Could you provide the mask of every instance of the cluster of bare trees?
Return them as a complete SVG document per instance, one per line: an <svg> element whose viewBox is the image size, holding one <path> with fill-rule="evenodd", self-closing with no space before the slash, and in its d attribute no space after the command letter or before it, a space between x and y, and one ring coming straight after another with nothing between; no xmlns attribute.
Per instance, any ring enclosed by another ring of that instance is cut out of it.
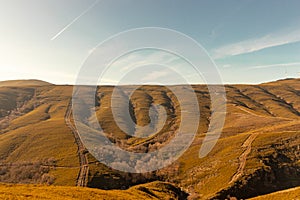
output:
<svg viewBox="0 0 300 200"><path fill-rule="evenodd" d="M55 166L55 160L53 159L48 159L44 161L29 162L19 163L12 163L0 164L0 182L13 183L22 183L39 184L45 184L49 185L53 184L55 178L51 175L49 173L51 167Z"/></svg>

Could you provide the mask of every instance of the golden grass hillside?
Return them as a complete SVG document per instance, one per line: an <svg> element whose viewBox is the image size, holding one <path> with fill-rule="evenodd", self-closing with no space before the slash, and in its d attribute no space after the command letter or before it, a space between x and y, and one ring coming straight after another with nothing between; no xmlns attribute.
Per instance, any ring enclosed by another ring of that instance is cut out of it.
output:
<svg viewBox="0 0 300 200"><path fill-rule="evenodd" d="M296 200L300 199L300 188L298 187L290 189L289 189L265 195L256 197L255 198L251 198L251 200L284 200L282 199Z"/></svg>
<svg viewBox="0 0 300 200"><path fill-rule="evenodd" d="M34 79L31 79L27 80L18 80L2 81L0 83L0 87L16 87L33 86L46 86L51 85L53 84L43 81Z"/></svg>
<svg viewBox="0 0 300 200"><path fill-rule="evenodd" d="M74 185L78 174L79 166L79 161L77 155L77 149L72 132L65 124L64 117L73 87L39 86L28 87L3 87L0 89L10 94L14 92L15 95L7 95L11 100L9 101L14 103L13 108L3 119L8 125L1 129L0 142L0 162L4 171L6 170L11 175L16 173L10 170L10 165L17 165L27 167L40 162L43 166L50 158L55 166L51 167L48 175L53 177L53 183L60 185ZM23 177L19 177L13 182L30 182L28 179L34 175L28 174ZM38 183L42 177L35 179L32 183ZM32 92L24 98L25 94L28 91ZM3 104L1 103L1 108L8 108Z"/></svg>
<svg viewBox="0 0 300 200"><path fill-rule="evenodd" d="M127 190L111 190L107 191L103 190L77 187L55 186L27 185L18 185L0 184L0 198L9 200L22 199L31 199L35 200L44 199L69 200L92 200L96 199L115 200L125 200L129 199L136 200L144 199L155 200L186 199L186 194L179 192L177 188L172 185L168 183L158 182L151 183L145 184L134 187Z"/></svg>
<svg viewBox="0 0 300 200"><path fill-rule="evenodd" d="M182 188L190 194L190 199L222 199L232 196L239 198L249 198L264 194L295 187L300 185L299 153L300 103L300 79L289 79L257 85L226 85L227 101L226 121L222 131L222 135L214 149L205 157L200 159L198 154L210 121L211 113L210 97L207 87L200 85L193 86L199 102L200 112L200 122L196 137L192 145L178 161L167 167L152 173L144 174L133 174L120 172L109 168L98 162L92 155L88 154L89 168L88 186L103 189L122 189L156 180L171 182L176 186ZM0 136L0 177L2 182L25 183L46 183L56 185L75 185L80 168L76 142L72 132L65 123L65 115L72 93L72 86L41 85L15 86L0 86L0 123L1 127ZM181 107L176 97L168 88L160 86L141 86L133 94L130 99L129 111L134 122L142 126L149 124L149 109L152 103L161 105L167 110L167 120L164 125L159 120L153 125L154 129L162 127L161 131L154 135L143 139L127 135L114 121L111 109L111 96L114 86L99 86L95 96L97 120L87 115L87 119L99 122L107 136L120 147L131 151L142 152L154 151L168 143L173 137L181 121ZM127 118L120 115L120 121L126 130L137 135L145 134L134 126L128 126ZM127 95L125 85L124 90L117 99L117 106L121 109L126 106L122 100ZM16 175L16 170L20 165L23 171L34 171L33 173ZM185 86L172 86L174 90L185 90ZM39 177L34 172L43 173Z"/></svg>
<svg viewBox="0 0 300 200"><path fill-rule="evenodd" d="M263 177L265 185L261 185L261 189L259 193L254 193L249 190L255 189L252 187L247 187L248 182L243 180L253 176L251 183L254 187L259 181L255 177L259 177L259 172L264 173L264 168L271 168L270 173L280 173L274 180L281 180L287 183L291 182L291 178L288 174L284 174L282 169L272 165L268 165L264 164L270 155L270 152L258 150L256 148L263 149L264 148L268 149L270 144L275 144L283 138L287 138L287 140L298 140L294 137L298 134L299 120L299 97L298 86L299 80L292 80L294 84L290 84L291 80L288 80L268 84L254 85L226 85L227 99L227 111L226 122L221 137L216 146L207 157L200 159L198 157L200 147L209 122L210 112L210 103L208 91L206 87L199 85L192 86L198 97L201 114L201 122L197 136L194 142L188 151L173 165L168 168L161 170L168 173L161 178L175 183L184 188L194 197L206 199L213 198L218 194L223 198L231 194L238 197L245 193L249 197L265 192L270 192L282 189L279 184L271 183L275 186L268 189L268 173ZM98 119L108 134L112 129L117 139L124 140L125 137L125 142L121 143L123 148L128 148L127 142L137 150L141 151L145 150L150 151L156 148L154 144L161 143L160 137L169 130L174 133L180 121L180 106L177 101L172 98L172 93L163 87L155 86L142 86L132 95L131 102L131 113L134 113L134 119L138 122L144 123L143 120L147 119L147 109L152 101L154 104L157 98L160 104L165 106L172 116L166 124L168 127L160 133L151 137L146 139L126 138L124 133L115 125L110 109L110 96L112 92L112 88L100 87L98 91L101 95L97 109ZM296 147L292 143L286 142L287 144L281 147L285 153L294 151ZM297 156L290 162L291 168L287 167L286 171L292 168L299 158ZM280 184L287 188L296 186L300 183L297 182L292 184ZM244 165L238 159L243 155ZM232 177L239 177L231 183ZM97 175L101 181L102 176ZM288 129L288 134L283 131ZM286 164L281 159L282 165ZM156 174L161 175L160 170ZM145 107L146 110L139 109ZM240 173L236 173L241 168Z"/></svg>

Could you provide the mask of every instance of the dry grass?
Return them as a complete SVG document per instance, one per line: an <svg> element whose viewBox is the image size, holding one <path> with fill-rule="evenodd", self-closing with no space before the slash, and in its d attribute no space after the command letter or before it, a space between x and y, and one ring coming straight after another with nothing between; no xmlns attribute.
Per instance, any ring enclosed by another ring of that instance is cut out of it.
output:
<svg viewBox="0 0 300 200"><path fill-rule="evenodd" d="M165 183L157 182L153 182L155 183L150 183L131 188L127 190L112 190L108 191L95 189L83 188L76 187L54 186L28 185L14 185L0 184L0 198L9 200L24 199L32 199L36 200L41 199L71 200L86 200L91 199L122 200L131 199L135 200L146 199L177 199L178 197L172 185Z"/></svg>
<svg viewBox="0 0 300 200"><path fill-rule="evenodd" d="M210 115L210 101L208 92L206 87L197 85L193 87L198 97L201 114L201 119L197 135L193 144L174 165L164 169L166 179L173 182L187 190L197 198L205 199L214 196L217 192L233 187L229 182L239 167L239 157L245 150L241 146L248 137L255 132L259 134L252 144L252 149L246 160L245 170L241 179L242 184L248 184L244 179L255 175L254 173L265 168L264 159L276 151L269 146L278 145L289 153L294 144L280 146L280 141L294 140L299 133L300 121L299 115L300 109L300 81L296 79L258 85L238 85L226 86L227 96L227 111L226 122L220 139L215 147L209 155L202 159L198 158L199 149L208 126ZM1 129L0 142L0 162L17 162L36 161L45 158L55 158L59 167L51 169L49 173L55 177L54 185L75 185L79 164L77 154L77 148L72 133L65 124L64 119L66 108L71 97L72 86L60 86L48 85L38 87L34 86L22 87L0 87L0 120L7 115L9 110L14 110L24 102L22 113L11 119L7 128ZM134 121L141 125L146 125L150 122L148 114L151 103L157 103L162 105L166 108L168 115L167 123L163 125L162 131L145 139L127 136L116 124L112 116L110 99L113 87L101 86L98 91L99 101L96 110L98 119L92 119L100 122L105 132L115 141L124 148L133 151L151 151L166 144L173 136L181 121L180 106L173 94L166 88L155 86L144 86L135 92L131 98L130 112ZM94 177L110 176L110 184L119 187L121 173L98 164L90 156L90 184L96 187L98 183ZM119 116L126 129L137 134L143 134L134 127L129 127L125 117ZM121 194L126 195L130 193L133 199L131 189ZM119 194L119 192L113 192L106 191L108 195ZM118 106L123 107L121 95ZM167 176L173 173L175 168L179 170L174 175ZM174 86L176 90L185 86ZM159 127L161 122L154 125ZM132 184L129 180L126 184ZM139 195L139 192L133 194Z"/></svg>
<svg viewBox="0 0 300 200"><path fill-rule="evenodd" d="M21 116L11 120L7 129L3 130L5 132L0 135L0 163L7 163L32 162L43 160L49 158L54 158L57 162L57 168L52 168L50 173L55 177L55 184L68 185L75 185L79 167L79 161L77 155L77 147L74 141L74 137L69 129L65 124L64 120L64 116L70 97L72 91L72 87L60 87L46 86L33 88L35 95L25 103L36 105L36 108L27 112L21 114ZM4 88L8 91L15 90L23 91L23 88ZM72 167L77 169L64 170L58 167L64 167L68 168Z"/></svg>
<svg viewBox="0 0 300 200"><path fill-rule="evenodd" d="M292 200L296 200L300 199L300 187L296 187L298 188L294 188L277 192L276 192L269 194L261 196L255 197L256 198L251 198L251 200L281 200L285 199Z"/></svg>
<svg viewBox="0 0 300 200"><path fill-rule="evenodd" d="M44 86L53 85L49 83L44 81L37 80L31 79L33 80L17 80L5 81L1 81L0 83L0 87L16 87L33 86Z"/></svg>

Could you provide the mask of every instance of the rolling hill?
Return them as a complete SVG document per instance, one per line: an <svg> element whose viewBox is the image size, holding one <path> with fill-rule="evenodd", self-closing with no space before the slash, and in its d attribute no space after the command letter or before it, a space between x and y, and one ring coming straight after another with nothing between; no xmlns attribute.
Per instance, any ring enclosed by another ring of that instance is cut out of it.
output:
<svg viewBox="0 0 300 200"><path fill-rule="evenodd" d="M53 84L43 81L34 79L31 79L27 80L15 80L1 81L0 83L0 87L12 87L29 86L46 86L53 85Z"/></svg>
<svg viewBox="0 0 300 200"><path fill-rule="evenodd" d="M298 187L290 189L289 189L277 192L276 192L269 194L252 198L252 200L274 200L291 199L295 199L295 200L300 198L300 188Z"/></svg>
<svg viewBox="0 0 300 200"><path fill-rule="evenodd" d="M22 185L0 184L0 199L50 199L63 200L100 199L114 200L133 199L133 200L148 199L157 200L162 199L166 200L173 199L182 199L186 198L187 194L180 192L177 188L172 185L168 183L160 182L154 182L133 187L127 190L103 190L77 187L55 186L29 185Z"/></svg>
<svg viewBox="0 0 300 200"><path fill-rule="evenodd" d="M211 113L210 96L207 88L203 85L192 85L198 99L201 116L197 134L190 148L173 164L165 168L152 173L138 174L125 173L114 170L100 163L85 149L77 138L76 129L72 129L73 120L71 115L67 115L70 110L70 104L73 86L60 86L38 81L12 81L0 83L0 181L7 183L19 183L44 184L58 186L77 186L79 179L85 178L87 187L103 189L108 191L98 191L110 197L115 189L115 193L133 191L142 184L158 180L172 183L177 188L176 199L181 192L180 188L189 194L189 199L225 199L230 197L243 198L250 198L300 186L300 128L300 79L287 79L278 81L256 85L226 85L227 103L226 121L221 136L213 150L205 158L199 158L198 154L210 121ZM139 87L130 98L129 111L134 122L142 127L151 123L148 113L152 104L160 104L165 108L167 115L166 124L161 124L159 119L152 125L154 129L162 129L156 134L142 139L127 135L124 130L136 135L145 134L140 129L130 125L125 117L119 116L122 129L114 121L111 109L111 97L114 87L110 86L101 86L97 88L96 101L96 111L97 119L93 118L87 114L87 120L95 120L99 122L108 138L122 148L137 152L150 152L160 148L169 142L178 128L181 120L181 107L176 97L171 90L185 90L185 86L173 86L167 87L150 85ZM119 108L125 107L123 100L127 94L125 89L131 86L123 86L123 91L116 100ZM14 188L2 185L0 191L7 191ZM32 190L25 186L19 186L21 191ZM95 190L74 189L78 193ZM61 190L50 186L48 192ZM145 191L140 194L142 198L147 198ZM68 125L66 118L70 118ZM84 163L86 158L88 163Z"/></svg>

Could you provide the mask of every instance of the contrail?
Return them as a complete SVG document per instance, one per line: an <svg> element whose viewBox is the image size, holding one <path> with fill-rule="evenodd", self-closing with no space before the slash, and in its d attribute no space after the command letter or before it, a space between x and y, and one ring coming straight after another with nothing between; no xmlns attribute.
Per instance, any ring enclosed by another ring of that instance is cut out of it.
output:
<svg viewBox="0 0 300 200"><path fill-rule="evenodd" d="M100 1L101 0L97 0L92 4L78 16L74 19L68 24L60 31L55 35L51 38L51 41L55 40L58 37L73 24L80 18L84 15L90 10L97 5Z"/></svg>
<svg viewBox="0 0 300 200"><path fill-rule="evenodd" d="M247 68L249 69L256 69L267 68L276 67L291 66L300 65L300 62L294 62L292 63L283 63L277 64L263 65L251 66Z"/></svg>

